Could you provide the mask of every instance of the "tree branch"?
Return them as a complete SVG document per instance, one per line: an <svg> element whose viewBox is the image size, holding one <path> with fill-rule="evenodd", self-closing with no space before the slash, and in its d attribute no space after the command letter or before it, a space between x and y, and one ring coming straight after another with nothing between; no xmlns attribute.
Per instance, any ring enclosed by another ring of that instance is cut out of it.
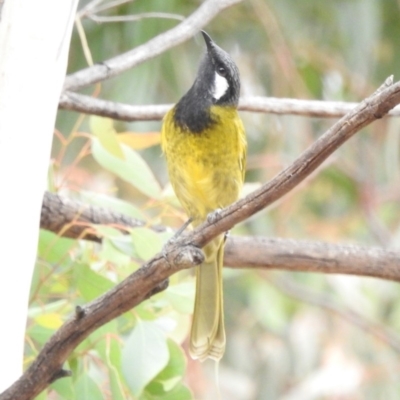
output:
<svg viewBox="0 0 400 400"><path fill-rule="evenodd" d="M104 80L115 76L158 55L175 46L189 39L201 30L204 26L224 9L243 0L207 0L192 14L178 25L172 29L151 39L146 43L127 52L67 76L64 88L66 90L76 90L81 88Z"/></svg>
<svg viewBox="0 0 400 400"><path fill-rule="evenodd" d="M225 251L225 265L235 268L260 268L277 269L298 272L302 271L335 274L345 274L380 278L400 282L400 252L378 248L346 244L332 244L316 241L258 237L237 237L233 236L228 239Z"/></svg>
<svg viewBox="0 0 400 400"><path fill-rule="evenodd" d="M78 239L79 238L93 241L100 242L102 238L90 227L93 224L111 225L121 230L126 230L134 227L147 226L145 222L105 208L86 204L54 193L45 192L42 205L42 210L40 223L40 227L65 237ZM165 228L158 226L151 227L157 231L163 231Z"/></svg>
<svg viewBox="0 0 400 400"><path fill-rule="evenodd" d="M102 116L124 121L148 121L161 120L167 111L172 108L173 104L155 105L146 105L138 106L120 103L96 98L89 96L68 91L66 91L61 95L59 106L62 109L71 110L83 113ZM315 100L304 100L283 98L261 97L245 97L240 99L239 110L244 111L266 113L282 115L293 115L324 118L336 118L341 117L356 107L359 103L325 101ZM400 116L400 107L396 107L387 114L390 116Z"/></svg>
<svg viewBox="0 0 400 400"><path fill-rule="evenodd" d="M225 265L234 268L274 269L294 271L303 271L336 274L345 274L376 277L400 282L400 252L386 250L378 248L339 244L330 244L322 242L261 237L247 237L229 236L226 244L224 261ZM144 221L137 220L101 207L91 206L78 201L72 200L57 194L46 192L44 197L40 227L65 237L97 241L101 241L101 237L90 226L98 224L111 225L124 231L130 228L147 225ZM162 231L167 229L161 226L154 226L155 231Z"/></svg>
<svg viewBox="0 0 400 400"><path fill-rule="evenodd" d="M391 81L386 81L382 88L365 100L347 115L337 122L296 160L291 165L262 187L229 207L221 211L218 221L214 223L206 222L191 232L168 244L163 251L118 285L83 308L83 312L78 313L79 317L71 318L50 338L36 359L17 382L0 395L0 400L9 400L13 399L26 400L34 398L41 391L55 378L59 376L64 362L76 346L97 328L137 305L152 294L171 275L177 271L201 263L204 257L199 249L215 237L264 208L287 193L312 172L343 143L363 127L375 120L382 117L400 101L400 81L393 85Z"/></svg>

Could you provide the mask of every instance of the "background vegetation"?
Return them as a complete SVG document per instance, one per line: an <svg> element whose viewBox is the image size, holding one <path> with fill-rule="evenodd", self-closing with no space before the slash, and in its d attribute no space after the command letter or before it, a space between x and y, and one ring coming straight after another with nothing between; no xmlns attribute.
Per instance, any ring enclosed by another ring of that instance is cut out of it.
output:
<svg viewBox="0 0 400 400"><path fill-rule="evenodd" d="M398 399L399 350L389 342L378 338L380 332L400 330L400 298L397 284L376 279L299 273L225 270L225 295L228 348L219 368L222 399ZM400 3L394 0L307 1L273 0L249 0L223 11L206 29L217 43L232 54L242 74L242 95L357 101L374 91L388 75L395 75L400 65L398 48ZM78 347L68 362L74 377L58 380L39 399L216 399L214 367L211 362L202 364L189 360L185 354L195 284L190 271L173 276L169 289L97 331ZM393 117L372 125L345 144L319 171L283 200L235 229L235 234L258 235L355 243L398 248L400 238L399 121ZM122 123L59 111L49 175L49 189L89 203L102 205L155 224L178 227L186 218L172 194L159 144L160 122ZM32 360L48 338L73 311L74 306L92 300L139 267L141 263L160 250L170 233L156 233L146 228L134 229L129 237L114 229L101 227L106 238L101 245L62 238L42 230L31 296L26 346L26 365ZM85 92L110 100L134 104L160 104L176 102L192 83L204 46L199 37ZM249 144L246 192L275 175L330 126L334 120L242 113ZM71 47L69 72L77 71L90 63L84 51L97 63L133 48L177 24L176 18L147 18L134 22L97 23L86 17L81 20L87 45L76 30ZM137 0L98 13L105 16L161 12L187 16L198 7L200 1L164 0ZM125 162L117 157L122 148L125 153Z"/></svg>

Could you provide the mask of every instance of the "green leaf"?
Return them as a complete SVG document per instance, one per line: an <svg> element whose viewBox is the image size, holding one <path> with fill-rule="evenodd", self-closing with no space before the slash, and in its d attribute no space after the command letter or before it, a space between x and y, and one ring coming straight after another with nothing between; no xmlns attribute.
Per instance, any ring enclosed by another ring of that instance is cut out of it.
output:
<svg viewBox="0 0 400 400"><path fill-rule="evenodd" d="M54 301L48 304L42 304L39 306L30 307L28 312L28 316L32 318L41 315L45 313L58 312L60 312L60 310L65 310L68 305L69 307L69 303L66 299L62 299L60 300Z"/></svg>
<svg viewBox="0 0 400 400"><path fill-rule="evenodd" d="M124 393L124 383L121 368L121 342L118 338L117 324L116 319L108 323L95 332L92 336L93 341L95 344L95 348L98 352L102 360L104 360L107 367L111 392L113 400L124 400L126 397Z"/></svg>
<svg viewBox="0 0 400 400"><path fill-rule="evenodd" d="M125 158L119 142L117 138L116 132L113 126L113 122L111 119L97 116L91 116L89 120L90 127L92 132L98 139L101 144L108 152L114 156L123 160Z"/></svg>
<svg viewBox="0 0 400 400"><path fill-rule="evenodd" d="M84 264L77 264L73 272L77 287L81 294L85 300L90 301L96 298L112 288L114 285L111 281L92 270L88 265Z"/></svg>
<svg viewBox="0 0 400 400"><path fill-rule="evenodd" d="M142 392L144 388L167 364L169 360L169 353L165 335L157 326L154 322L146 321L139 321L128 337L122 356L122 369L127 383L134 395L138 396Z"/></svg>
<svg viewBox="0 0 400 400"><path fill-rule="evenodd" d="M129 235L127 235L116 229L108 226L98 226L97 228L98 232L105 238L103 238L101 250L99 254L100 258L104 261L110 261L114 263L119 266L129 264L131 260L131 257L137 257L132 241Z"/></svg>
<svg viewBox="0 0 400 400"><path fill-rule="evenodd" d="M169 392L173 391L175 387L181 383L186 367L186 359L181 347L172 340L168 338L169 361L167 365L145 388L146 393L150 395L150 399L153 396L160 396L163 398Z"/></svg>
<svg viewBox="0 0 400 400"><path fill-rule="evenodd" d="M72 247L76 246L76 240L69 239L63 238L51 232L43 230L40 230L38 249L38 257L43 259L50 263L61 263L63 259L67 256Z"/></svg>
<svg viewBox="0 0 400 400"><path fill-rule="evenodd" d="M86 373L80 376L74 385L76 394L75 399L78 400L104 400L103 395L99 387L89 375Z"/></svg>
<svg viewBox="0 0 400 400"><path fill-rule="evenodd" d="M180 377L182 378L186 368L186 358L182 349L177 343L170 339L168 339L167 343L170 356L169 362L166 367L160 373L156 378L156 380L161 381L167 381L171 379L171 378Z"/></svg>
<svg viewBox="0 0 400 400"><path fill-rule="evenodd" d="M37 396L36 396L34 400L47 400L48 398L48 394L46 390L42 392Z"/></svg>
<svg viewBox="0 0 400 400"><path fill-rule="evenodd" d="M93 156L99 164L119 177L129 183L141 192L151 198L159 199L161 195L161 188L148 165L137 152L134 151L125 145L120 145L124 154L124 160L121 159L115 156L105 149L99 141L94 138L92 142L92 152Z"/></svg>
<svg viewBox="0 0 400 400"><path fill-rule="evenodd" d="M61 397L63 399L67 400L71 399L75 399L75 392L72 379L69 377L66 378L58 379L51 384L50 387L51 388L57 392Z"/></svg>
<svg viewBox="0 0 400 400"><path fill-rule="evenodd" d="M186 386L181 383L180 383L174 387L171 391L164 393L156 395L145 392L140 398L140 400L193 400L193 396L191 392Z"/></svg>
<svg viewBox="0 0 400 400"><path fill-rule="evenodd" d="M135 315L140 319L148 321L152 321L157 319L157 314L158 308L156 311L157 306L154 302L153 297L148 301L142 303L135 307Z"/></svg>
<svg viewBox="0 0 400 400"><path fill-rule="evenodd" d="M109 375L111 391L113 400L124 400L125 398L123 388L123 384L121 366L121 348L119 343L115 340L108 340L107 343L106 358Z"/></svg>
<svg viewBox="0 0 400 400"><path fill-rule="evenodd" d="M170 392L168 392L166 396L164 396L162 400L192 400L193 396L191 392L185 385L181 384L177 386Z"/></svg>
<svg viewBox="0 0 400 400"><path fill-rule="evenodd" d="M136 228L131 231L131 236L137 255L143 260L147 260L151 258L161 250L164 242L158 234L150 229L146 228Z"/></svg>
<svg viewBox="0 0 400 400"><path fill-rule="evenodd" d="M41 345L44 345L54 333L54 330L35 324L28 328L27 334L28 334L30 338L31 338Z"/></svg>
<svg viewBox="0 0 400 400"><path fill-rule="evenodd" d="M101 250L99 254L100 259L104 261L111 262L116 265L121 266L125 266L129 264L132 256L129 252L133 250L132 244L128 242L124 238L120 237L121 238L109 239L103 239Z"/></svg>
<svg viewBox="0 0 400 400"><path fill-rule="evenodd" d="M74 352L68 359L68 366L71 371L72 375L75 379L79 376L81 368L82 368L82 359Z"/></svg>
<svg viewBox="0 0 400 400"><path fill-rule="evenodd" d="M177 312L187 314L192 314L193 310L195 286L193 282L185 282L174 285L172 285L167 289L165 297L169 300L171 305Z"/></svg>
<svg viewBox="0 0 400 400"><path fill-rule="evenodd" d="M118 237L109 240L115 248L122 253L130 257L138 257L138 255L135 249L131 239L129 236L125 235L125 236Z"/></svg>

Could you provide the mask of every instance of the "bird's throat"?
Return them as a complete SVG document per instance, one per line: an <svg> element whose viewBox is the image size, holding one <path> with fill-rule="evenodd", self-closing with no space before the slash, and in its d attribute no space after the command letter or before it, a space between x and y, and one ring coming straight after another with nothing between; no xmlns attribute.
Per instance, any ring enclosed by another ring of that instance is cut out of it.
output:
<svg viewBox="0 0 400 400"><path fill-rule="evenodd" d="M182 130L197 134L199 134L211 128L214 123L216 122L211 113L212 102L212 98L206 95L200 96L194 92L195 88L192 88L177 104L174 109L173 117L175 125Z"/></svg>

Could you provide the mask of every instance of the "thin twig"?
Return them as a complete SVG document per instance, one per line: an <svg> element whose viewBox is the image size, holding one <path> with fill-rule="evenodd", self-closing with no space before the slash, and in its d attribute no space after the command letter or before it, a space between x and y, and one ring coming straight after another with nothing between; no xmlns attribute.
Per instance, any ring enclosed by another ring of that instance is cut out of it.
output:
<svg viewBox="0 0 400 400"><path fill-rule="evenodd" d="M101 5L97 5L94 7L87 13L84 15L90 17L90 15L96 13L108 10L112 8L117 7L131 2L134 0L117 0Z"/></svg>
<svg viewBox="0 0 400 400"><path fill-rule="evenodd" d="M139 21L143 19L155 18L168 19L178 20L180 21L184 20L184 17L178 14L167 13L155 12L151 12L147 13L143 13L134 15L114 16L100 16L96 14L92 14L88 15L88 18L96 22L100 23L123 22L134 22Z"/></svg>
<svg viewBox="0 0 400 400"><path fill-rule="evenodd" d="M65 91L61 96L59 106L60 108L90 114L102 116L125 121L142 121L161 120L167 111L172 108L173 104L136 106L99 99L69 91ZM239 110L244 111L276 114L283 115L293 115L324 118L336 118L341 117L356 107L359 103L322 101L316 100L302 100L283 98L251 97L246 97L240 99ZM390 116L400 116L400 107L396 107L387 114Z"/></svg>
<svg viewBox="0 0 400 400"><path fill-rule="evenodd" d="M93 60L92 56L87 39L86 34L82 25L81 19L77 15L75 19L75 24L80 40L86 61L89 66L93 65Z"/></svg>
<svg viewBox="0 0 400 400"><path fill-rule="evenodd" d="M79 18L83 18L84 17L89 13L93 12L93 11L97 6L99 4L104 0L93 0L87 4L79 10L78 9L77 15ZM125 1L127 0L123 0Z"/></svg>
<svg viewBox="0 0 400 400"><path fill-rule="evenodd" d="M204 26L224 9L243 0L207 0L198 7L196 11L174 28L153 38L146 43L120 55L67 76L64 87L65 90L75 90L101 81L115 76L158 55L175 46L189 39L201 30Z"/></svg>

